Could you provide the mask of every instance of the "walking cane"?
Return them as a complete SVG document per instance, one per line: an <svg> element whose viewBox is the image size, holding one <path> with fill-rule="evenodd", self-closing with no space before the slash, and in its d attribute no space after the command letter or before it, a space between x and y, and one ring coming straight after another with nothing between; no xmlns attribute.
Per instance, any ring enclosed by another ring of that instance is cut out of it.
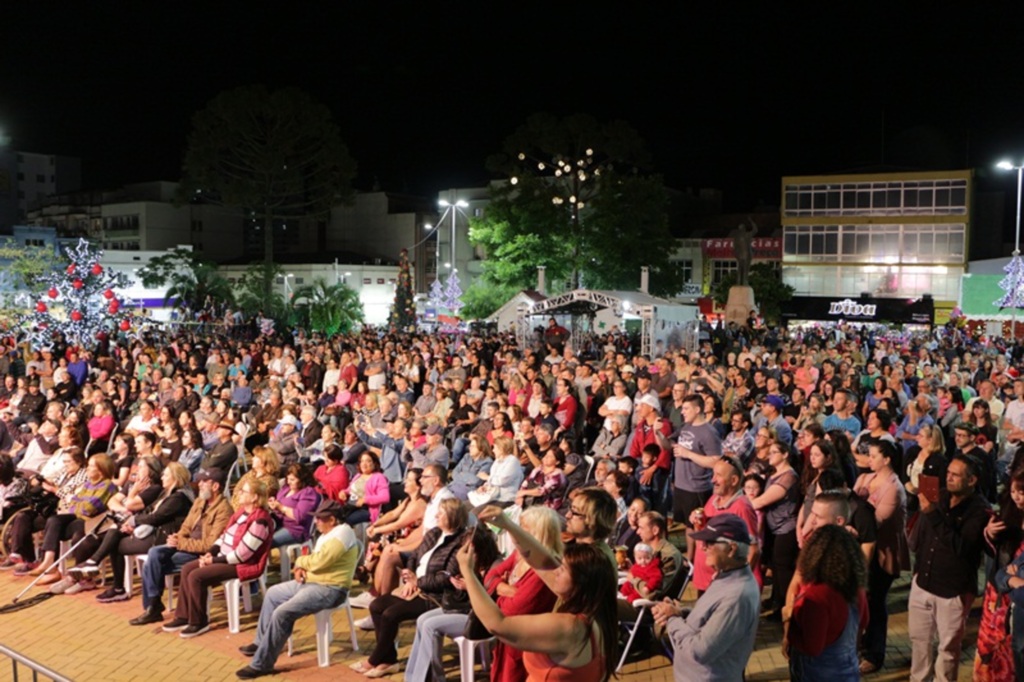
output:
<svg viewBox="0 0 1024 682"><path fill-rule="evenodd" d="M84 519L85 525L85 531L83 537L75 543L62 555L56 559L52 565L45 570L38 576L17 595L12 599L12 604L17 603L22 596L36 585L41 578L52 570L59 567L64 560L73 553L76 548L89 537L97 534L104 522L109 520L113 523L108 517L109 512L105 511L92 518ZM107 530L115 526L109 526L101 530Z"/></svg>

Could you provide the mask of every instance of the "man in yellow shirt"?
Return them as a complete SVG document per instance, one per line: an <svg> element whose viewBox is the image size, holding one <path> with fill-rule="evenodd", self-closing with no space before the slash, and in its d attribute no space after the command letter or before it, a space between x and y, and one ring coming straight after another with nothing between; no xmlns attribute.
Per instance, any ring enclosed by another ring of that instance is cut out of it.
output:
<svg viewBox="0 0 1024 682"><path fill-rule="evenodd" d="M293 570L294 579L271 587L266 594L261 611L254 643L239 648L242 653L253 658L251 664L237 671L236 675L243 680L273 674L273 666L283 647L292 633L295 621L300 617L338 606L346 599L360 554L360 546L351 527L339 521L342 508L335 500L325 500L313 515L319 536L311 554L298 557Z"/></svg>

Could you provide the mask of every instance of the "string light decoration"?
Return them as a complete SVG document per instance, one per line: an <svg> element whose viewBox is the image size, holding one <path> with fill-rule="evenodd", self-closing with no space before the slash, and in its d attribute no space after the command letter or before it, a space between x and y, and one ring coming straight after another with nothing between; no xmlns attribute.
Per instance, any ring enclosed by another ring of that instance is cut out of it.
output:
<svg viewBox="0 0 1024 682"><path fill-rule="evenodd" d="M130 332L133 325L133 316L129 309L133 302L116 294L116 289L126 289L131 283L127 276L104 267L101 262L103 251L81 238L76 246L63 248L69 264L65 267L51 271L38 278L39 292L34 296L35 302L28 313L19 315L18 323L36 348L53 344L56 334L62 335L69 343L80 346L91 346L102 333Z"/></svg>
<svg viewBox="0 0 1024 682"><path fill-rule="evenodd" d="M416 320L416 314L411 279L409 258L407 249L402 249L400 253L398 276L395 291L395 298L393 303L389 320L389 326L394 330L401 332L409 331L415 328Z"/></svg>
<svg viewBox="0 0 1024 682"><path fill-rule="evenodd" d="M1011 259L1004 269L1007 274L999 283L1000 289L1006 293L993 303L1001 309L1011 308L1015 311L1024 307L1024 265L1019 252L1015 250Z"/></svg>

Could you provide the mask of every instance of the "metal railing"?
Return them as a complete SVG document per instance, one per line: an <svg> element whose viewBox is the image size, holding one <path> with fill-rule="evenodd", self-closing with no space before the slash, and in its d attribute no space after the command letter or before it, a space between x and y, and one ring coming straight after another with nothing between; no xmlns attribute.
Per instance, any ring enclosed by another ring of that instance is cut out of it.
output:
<svg viewBox="0 0 1024 682"><path fill-rule="evenodd" d="M12 679L16 682L22 679L19 675L19 666L26 668L31 672L31 680L35 682L41 678L53 680L55 682L73 682L72 680L41 664L7 647L0 645L0 654L11 659L12 671ZM24 679L29 679L27 674Z"/></svg>

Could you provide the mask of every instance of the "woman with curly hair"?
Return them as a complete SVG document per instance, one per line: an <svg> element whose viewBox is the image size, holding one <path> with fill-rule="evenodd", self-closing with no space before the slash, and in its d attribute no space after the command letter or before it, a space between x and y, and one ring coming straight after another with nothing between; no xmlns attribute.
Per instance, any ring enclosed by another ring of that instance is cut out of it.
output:
<svg viewBox="0 0 1024 682"><path fill-rule="evenodd" d="M844 528L827 524L815 530L800 555L795 579L799 582L791 611L783 614L787 627L783 642L783 651L788 656L791 680L806 680L855 681L860 679L857 649L858 640L867 623L867 602L864 588L866 573L863 555L856 538Z"/></svg>

